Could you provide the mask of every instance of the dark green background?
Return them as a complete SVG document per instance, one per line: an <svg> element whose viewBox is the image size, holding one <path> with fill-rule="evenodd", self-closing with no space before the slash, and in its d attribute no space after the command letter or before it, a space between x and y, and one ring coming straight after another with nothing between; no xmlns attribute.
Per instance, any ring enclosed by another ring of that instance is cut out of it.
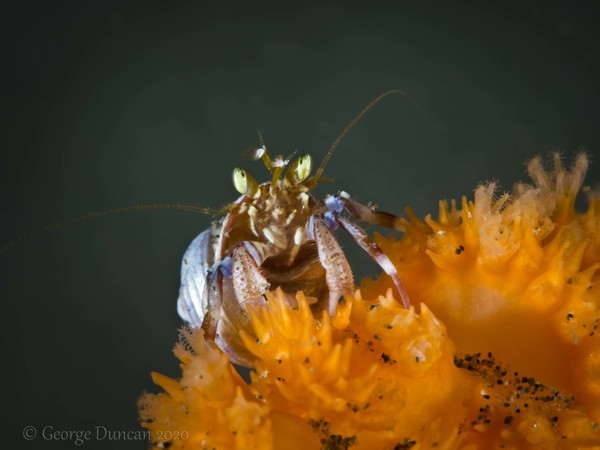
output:
<svg viewBox="0 0 600 450"><path fill-rule="evenodd" d="M374 96L392 87L402 88L417 100L418 108L403 97L388 98L376 108L342 141L326 172L336 183L318 188L317 195L344 189L363 201L374 200L383 208L400 213L409 204L420 214L436 211L438 199L470 194L478 182L497 178L505 188L525 177L523 160L559 148L569 156L583 146L593 155L599 151L600 67L598 16L589 3L559 7L541 1L521 3L513 8L477 2L447 3L380 3L258 4L134 1L74 2L19 2L0 2L0 117L2 240L6 242L40 226L95 210L157 202L219 207L237 198L230 180L231 169L239 163L264 180L263 166L240 159L240 152L255 143L258 128L274 153L310 152L318 161L349 120ZM171 352L180 322L175 310L180 257L191 239L209 225L209 217L170 211L153 211L101 219L55 231L23 243L0 256L2 315L2 367L4 426L3 446L15 441L17 448L73 448L72 443L22 440L21 431L25 425L52 425L58 430L86 430L101 424L113 430L137 429L135 400L143 389L153 389L149 374L153 369L176 377L180 372ZM346 240L343 241L360 275L375 274L378 270ZM91 442L82 448L145 448L144 442ZM588 181L600 180L600 164L594 165Z"/></svg>

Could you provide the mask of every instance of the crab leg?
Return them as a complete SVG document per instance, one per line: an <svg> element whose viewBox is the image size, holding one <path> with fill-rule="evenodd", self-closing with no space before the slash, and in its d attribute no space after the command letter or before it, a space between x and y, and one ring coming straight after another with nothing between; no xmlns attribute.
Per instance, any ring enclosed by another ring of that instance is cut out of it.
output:
<svg viewBox="0 0 600 450"><path fill-rule="evenodd" d="M334 214L338 223L358 244L362 249L366 251L379 266L383 269L385 273L391 277L399 293L403 304L406 309L410 309L411 305L408 295L395 267L390 260L376 243L368 237L365 231L358 225L338 214Z"/></svg>
<svg viewBox="0 0 600 450"><path fill-rule="evenodd" d="M231 258L225 258L214 270L209 273L205 289L204 297L206 300L206 307L202 325L206 337L210 339L215 339L218 325L221 315L221 307L223 303L223 271L230 271Z"/></svg>
<svg viewBox="0 0 600 450"><path fill-rule="evenodd" d="M263 254L260 244L246 241L236 246L231 257L224 258L209 271L205 291L207 306L202 324L206 337L215 341L220 348L230 354L232 362L247 366L251 365L252 356L244 350L243 344L239 335L240 329L252 334L248 321L246 305L263 299L263 294L269 289L269 284L260 271L260 264L263 259Z"/></svg>
<svg viewBox="0 0 600 450"><path fill-rule="evenodd" d="M257 248L250 242L244 242L236 247L233 253L232 275L234 291L238 304L243 305L263 296L269 290L269 284L267 280L261 273L260 266L264 258L260 254Z"/></svg>
<svg viewBox="0 0 600 450"><path fill-rule="evenodd" d="M351 294L354 289L354 282L351 269L342 249L327 225L321 218L315 216L311 216L308 226L309 234L316 243L319 257L321 264L325 270L326 278L326 282L329 290L328 309L330 316L334 315L340 297L347 294Z"/></svg>
<svg viewBox="0 0 600 450"><path fill-rule="evenodd" d="M241 316L246 314L244 305L259 298L268 290L269 284L260 271L260 264L264 258L260 250L250 242L243 242L235 248L231 257L226 257L209 271L204 296L206 304L202 326L208 338L214 338L217 334L219 321L226 318L235 322L239 321ZM230 296L231 288L237 302L226 302L222 300Z"/></svg>
<svg viewBox="0 0 600 450"><path fill-rule="evenodd" d="M376 211L363 204L352 199L348 193L341 191L335 198L341 201L349 213L358 220L372 224L394 229L401 231L405 231L401 217L395 215L384 211Z"/></svg>

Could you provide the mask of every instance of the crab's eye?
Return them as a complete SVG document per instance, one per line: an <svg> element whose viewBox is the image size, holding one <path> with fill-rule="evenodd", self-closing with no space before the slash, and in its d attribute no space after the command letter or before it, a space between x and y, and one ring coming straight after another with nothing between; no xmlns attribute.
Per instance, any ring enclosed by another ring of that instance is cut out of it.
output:
<svg viewBox="0 0 600 450"><path fill-rule="evenodd" d="M237 191L242 194L250 194L254 192L258 186L258 184L255 179L244 170L239 168L234 168L232 176L234 185Z"/></svg>
<svg viewBox="0 0 600 450"><path fill-rule="evenodd" d="M304 181L310 174L312 167L312 159L310 155L302 155L298 160L298 165L296 169L298 181Z"/></svg>
<svg viewBox="0 0 600 450"><path fill-rule="evenodd" d="M294 184L299 183L307 179L310 174L312 167L312 159L310 155L306 154L298 158L290 167L287 172L286 177Z"/></svg>

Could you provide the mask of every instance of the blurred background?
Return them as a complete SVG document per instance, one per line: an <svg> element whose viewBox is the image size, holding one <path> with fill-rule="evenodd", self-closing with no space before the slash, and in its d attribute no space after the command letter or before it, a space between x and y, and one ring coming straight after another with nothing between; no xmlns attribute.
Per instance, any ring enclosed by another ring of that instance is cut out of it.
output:
<svg viewBox="0 0 600 450"><path fill-rule="evenodd" d="M513 8L485 2L376 2L321 2L315 5L275 3L121 1L83 2L1 1L0 6L0 153L1 245L37 228L92 211L150 203L178 203L218 208L238 197L230 181L233 166L246 167L259 181L267 179L263 165L242 159L241 151L256 144L259 129L272 153L311 153L318 163L346 124L375 96L393 87L405 90L418 103L399 96L384 99L342 140L325 173L336 181L317 188L317 197L344 189L363 202L374 201L383 209L400 213L409 205L420 215L437 212L437 200L470 195L479 182L497 179L505 190L526 177L524 162L535 155L561 149L568 160L579 148L600 155L600 33L592 1L573 5L526 1ZM56 430L137 430L136 398L144 390L157 391L150 379L151 370L179 377L179 367L171 352L181 323L176 313L180 259L189 242L210 224L211 217L183 212L154 210L103 218L56 230L26 241L0 255L0 297L4 307L2 325L2 375L8 424L2 441L24 449L72 448L74 442L22 439L24 426L52 426ZM341 238L358 276L375 276L379 270L348 239ZM145 441L90 441L83 448L146 448ZM593 165L586 182L600 182L600 163Z"/></svg>

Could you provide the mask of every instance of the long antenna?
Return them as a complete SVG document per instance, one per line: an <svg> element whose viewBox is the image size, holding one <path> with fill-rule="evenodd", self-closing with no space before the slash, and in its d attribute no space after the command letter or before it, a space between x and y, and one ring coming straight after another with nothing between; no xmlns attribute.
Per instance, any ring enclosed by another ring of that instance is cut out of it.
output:
<svg viewBox="0 0 600 450"><path fill-rule="evenodd" d="M188 205L176 204L145 204L134 206L117 208L92 212L77 217L54 223L32 231L19 237L0 248L0 255L13 247L23 242L56 229L68 226L73 225L93 219L123 213L136 212L154 209L172 209L181 211L205 214L222 214L227 208L220 210L215 210Z"/></svg>
<svg viewBox="0 0 600 450"><path fill-rule="evenodd" d="M404 91L397 89L393 89L383 93L370 102L346 127L331 146L315 174L314 179L319 180L325 168L325 167L337 146L348 132L359 122L370 109L387 96L394 94L399 94L407 97L416 104L416 102Z"/></svg>

